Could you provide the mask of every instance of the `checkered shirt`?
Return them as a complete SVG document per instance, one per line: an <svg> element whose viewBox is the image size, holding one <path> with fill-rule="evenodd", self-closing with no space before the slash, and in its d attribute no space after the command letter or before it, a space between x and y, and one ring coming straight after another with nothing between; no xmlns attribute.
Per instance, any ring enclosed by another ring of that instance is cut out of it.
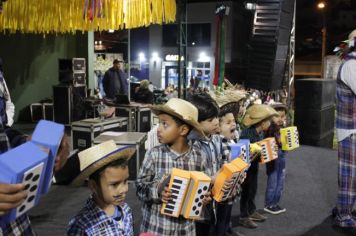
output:
<svg viewBox="0 0 356 236"><path fill-rule="evenodd" d="M346 85L341 79L341 71L344 67L348 66L349 60L356 60L356 58L351 58L345 61L342 65L339 70L336 89L337 93L337 109L336 124L336 128L341 129L356 129L356 95L349 86ZM352 75L356 80L356 75Z"/></svg>
<svg viewBox="0 0 356 236"><path fill-rule="evenodd" d="M143 203L143 219L142 219L140 232L144 232L159 235L195 235L195 225L193 221L185 219L182 217L176 218L160 214L160 211L162 204L158 191L158 186L162 178L170 174L172 168L177 168L192 171L202 171L206 173L210 173L204 154L198 149L192 147L189 151L183 154L179 154L170 149L167 145L161 145L153 148L147 151L136 181L136 193L138 197Z"/></svg>
<svg viewBox="0 0 356 236"><path fill-rule="evenodd" d="M133 236L133 218L131 208L125 203L120 206L116 206L122 211L122 216L120 220L116 220L109 216L100 208L96 204L92 197L90 197L81 211L74 217L70 221L68 225L67 231L67 235L72 236L84 235L93 236L101 235L110 236Z"/></svg>

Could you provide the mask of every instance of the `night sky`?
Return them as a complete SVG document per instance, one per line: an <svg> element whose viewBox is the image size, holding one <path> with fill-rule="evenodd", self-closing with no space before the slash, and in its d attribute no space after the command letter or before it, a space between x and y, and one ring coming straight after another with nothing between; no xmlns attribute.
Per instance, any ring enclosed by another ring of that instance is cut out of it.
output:
<svg viewBox="0 0 356 236"><path fill-rule="evenodd" d="M323 23L323 16L321 11L317 9L317 3L321 1L313 0L297 0L296 25L296 57L303 57L312 54L319 55L320 51L322 38L321 35L321 31ZM346 39L348 34L354 29L356 25L351 24L339 26L335 25L335 19L338 19L338 13L343 10L356 9L356 0L324 0L327 5L325 15L327 30L327 50L328 54L332 54L332 51L337 44L342 40Z"/></svg>

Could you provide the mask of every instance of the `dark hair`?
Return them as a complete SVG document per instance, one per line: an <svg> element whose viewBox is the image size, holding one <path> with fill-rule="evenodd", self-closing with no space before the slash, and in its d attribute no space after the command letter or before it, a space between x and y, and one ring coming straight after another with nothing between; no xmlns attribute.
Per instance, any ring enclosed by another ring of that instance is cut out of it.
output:
<svg viewBox="0 0 356 236"><path fill-rule="evenodd" d="M94 173L89 176L89 180L94 180L99 186L100 184L100 178L101 174L106 168L111 167L120 167L124 169L125 168L128 166L128 158L122 158L111 162L95 171Z"/></svg>
<svg viewBox="0 0 356 236"><path fill-rule="evenodd" d="M229 103L221 107L219 111L219 118L220 118L224 116L229 113L232 113L235 118L236 118L239 112L240 107L238 102L233 102Z"/></svg>
<svg viewBox="0 0 356 236"><path fill-rule="evenodd" d="M192 95L190 102L197 107L198 111L198 122L204 121L211 118L215 118L218 117L219 113L219 109L217 104L209 94L205 93L198 93L200 94L196 94Z"/></svg>
<svg viewBox="0 0 356 236"><path fill-rule="evenodd" d="M275 108L274 108L277 112L282 111L284 111L287 115L287 111L286 108L282 107L277 107Z"/></svg>

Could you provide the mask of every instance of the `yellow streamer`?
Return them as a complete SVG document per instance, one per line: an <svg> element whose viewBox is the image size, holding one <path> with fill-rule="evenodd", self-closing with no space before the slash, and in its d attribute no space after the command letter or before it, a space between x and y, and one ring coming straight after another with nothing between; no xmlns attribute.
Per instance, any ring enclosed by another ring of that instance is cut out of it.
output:
<svg viewBox="0 0 356 236"><path fill-rule="evenodd" d="M106 31L110 29L125 29L147 26L151 24L157 24L170 23L176 20L176 0L101 0L103 7L101 10L101 17L98 17L98 8L93 13L93 18L89 20L88 12L84 15L84 7L86 0L59 0L55 1L49 0L7 0L3 6L3 11L0 15L0 31L13 33L17 32L46 34L51 33L74 33L77 31Z"/></svg>

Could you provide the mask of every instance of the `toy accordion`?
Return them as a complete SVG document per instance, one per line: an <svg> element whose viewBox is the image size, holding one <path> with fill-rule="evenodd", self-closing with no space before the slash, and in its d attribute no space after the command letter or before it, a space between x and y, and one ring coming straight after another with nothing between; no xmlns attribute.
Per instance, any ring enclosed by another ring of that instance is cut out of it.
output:
<svg viewBox="0 0 356 236"><path fill-rule="evenodd" d="M299 134L296 126L291 126L293 127L289 127L280 129L280 135L282 147L282 150L286 151L290 151L295 149L299 147Z"/></svg>
<svg viewBox="0 0 356 236"><path fill-rule="evenodd" d="M251 142L247 139L241 139L235 144L230 144L231 152L231 159L233 160L239 157L243 159L245 162L249 163L250 153L249 147L250 143Z"/></svg>
<svg viewBox="0 0 356 236"><path fill-rule="evenodd" d="M166 203L163 203L161 209L161 214L168 215L174 217L178 217L181 215L187 219L200 219L203 205L202 201L204 198L204 196L209 190L211 178L206 175L202 172L192 171L187 171L175 168L172 168L171 176L168 188L171 190L171 200Z"/></svg>
<svg viewBox="0 0 356 236"><path fill-rule="evenodd" d="M224 164L222 168L219 171L216 178L214 185L212 189L213 198L218 202L224 201L231 197L232 195L236 190L239 185L243 182L244 178L244 177L241 176L245 176L244 172L248 165L245 161L240 158L237 158L230 163ZM233 183L230 189L231 190L225 191L223 189L224 185L226 181L231 180L234 182Z"/></svg>
<svg viewBox="0 0 356 236"><path fill-rule="evenodd" d="M25 189L28 193L27 197L21 205L16 208L11 210L6 214L0 217L0 224L3 225L13 221L20 216L25 213L39 203L40 194L47 191L52 179L52 175L55 158L56 157L50 158L51 152L49 148L45 148L37 143L50 143L53 138L60 140L64 133L64 126L48 121L40 121L34 132L36 140L25 143L0 155L0 183L15 184L22 183L25 185ZM62 133L56 133L58 127L62 127ZM53 146L52 148L57 150L59 148Z"/></svg>
<svg viewBox="0 0 356 236"><path fill-rule="evenodd" d="M262 148L261 152L261 156L260 163L264 164L278 158L278 146L274 137L270 137L272 138L267 138L261 141L257 142L261 147Z"/></svg>

